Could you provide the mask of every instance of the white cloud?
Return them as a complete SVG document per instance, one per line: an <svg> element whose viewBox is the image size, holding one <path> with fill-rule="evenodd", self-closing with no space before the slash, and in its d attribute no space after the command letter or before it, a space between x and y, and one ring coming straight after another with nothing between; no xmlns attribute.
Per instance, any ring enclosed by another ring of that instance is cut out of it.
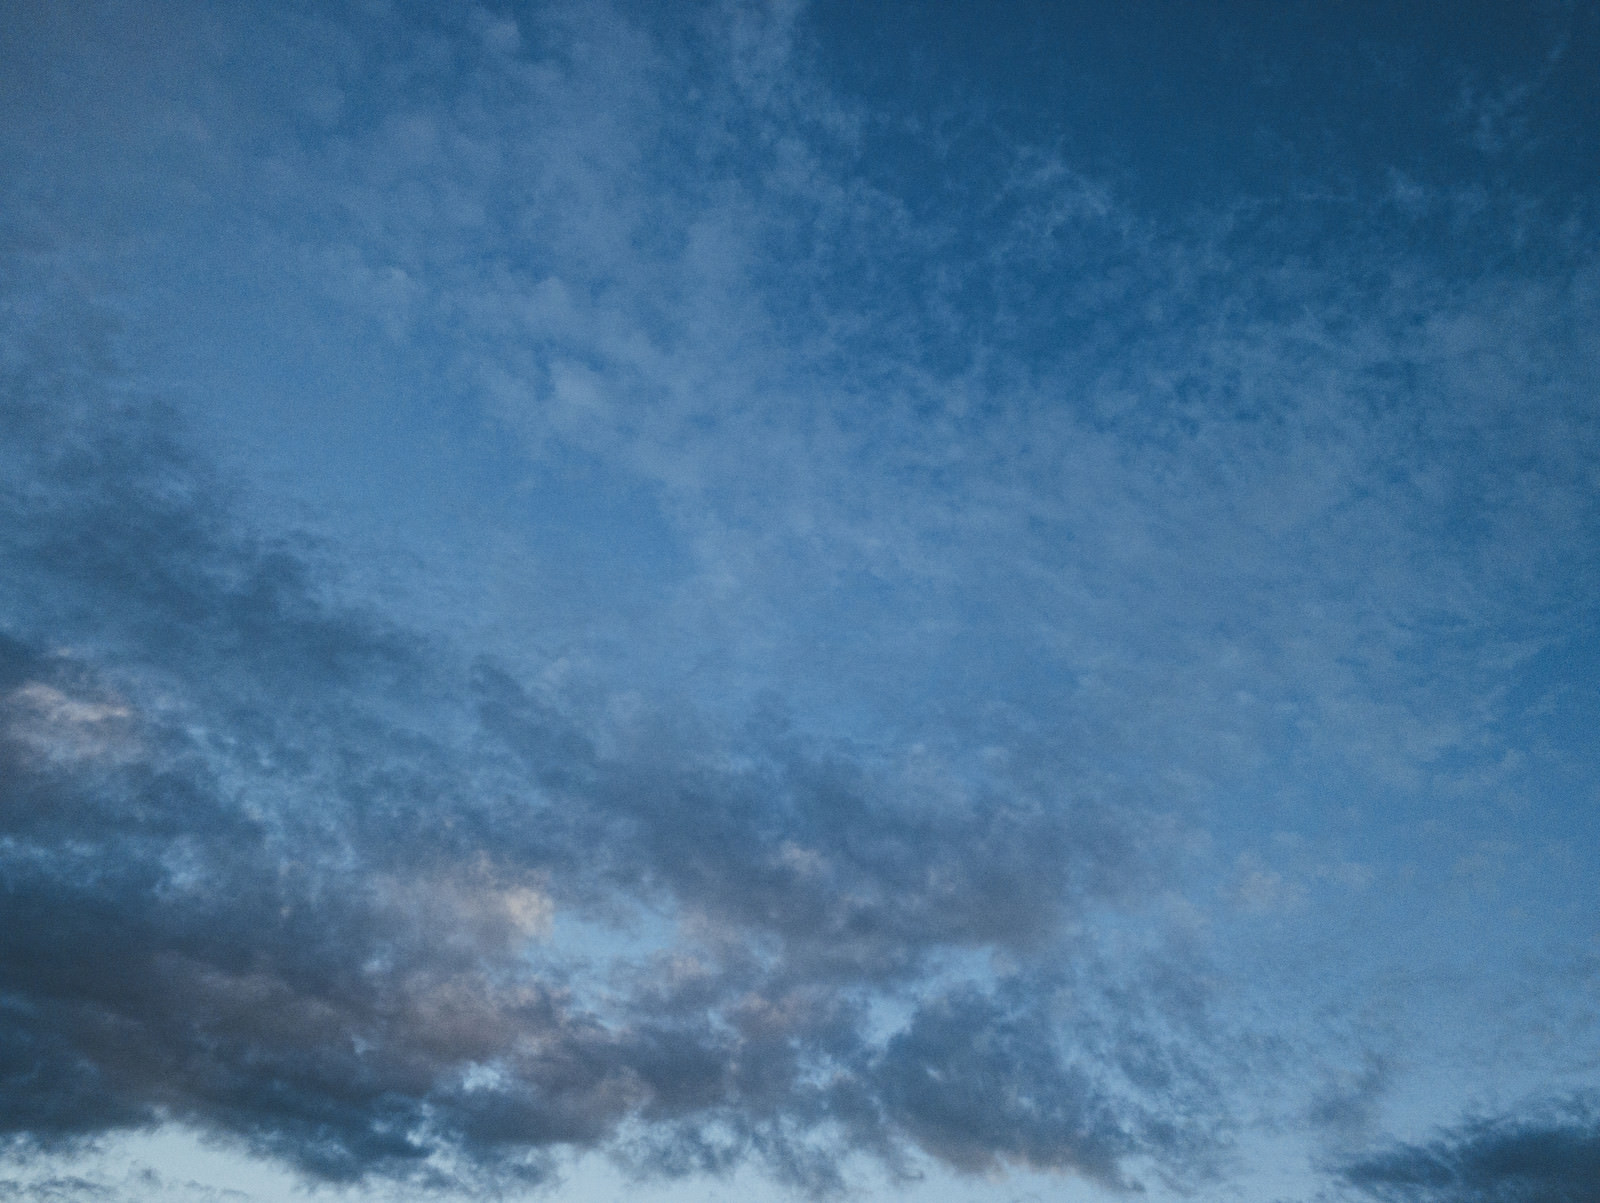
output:
<svg viewBox="0 0 1600 1203"><path fill-rule="evenodd" d="M41 681L31 681L13 689L3 700L6 733L40 757L65 762L126 759L137 751L133 709L117 699L75 697Z"/></svg>

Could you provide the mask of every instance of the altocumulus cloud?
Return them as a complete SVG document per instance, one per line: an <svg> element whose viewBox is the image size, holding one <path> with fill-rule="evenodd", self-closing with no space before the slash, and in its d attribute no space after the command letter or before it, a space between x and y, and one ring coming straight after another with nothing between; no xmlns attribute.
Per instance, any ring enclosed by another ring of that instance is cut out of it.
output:
<svg viewBox="0 0 1600 1203"><path fill-rule="evenodd" d="M1091 910L1128 904L1149 889L1157 855L1120 812L998 775L930 793L926 779L848 745L820 745L795 732L776 701L731 735L676 711L559 688L416 633L338 596L338 578L315 545L251 530L221 480L197 460L175 411L120 379L83 324L12 354L4 378L6 628L0 646L0 1010L0 1124L24 1146L56 1148L113 1130L177 1120L336 1182L383 1176L434 1184L545 1179L553 1150L605 1146L641 1174L714 1170L752 1156L807 1190L837 1188L848 1155L862 1151L903 1172L912 1148L972 1171L1006 1162L1070 1170L1124 1186L1136 1161L1175 1176L1200 1170L1223 1133L1167 1113L1208 1084L1201 1064L1162 1035L1171 1010L1191 1046L1204 1021L1193 1001L1108 1026L1101 986L1042 969ZM1156 1055L1166 1068L1156 1080L1130 1069Z"/></svg>
<svg viewBox="0 0 1600 1203"><path fill-rule="evenodd" d="M112 1198L191 1191L173 1165L145 1186L74 1155L106 1135L181 1127L332 1183L497 1189L546 1183L593 1151L650 1180L758 1167L805 1191L931 1174L931 1189L990 1191L1004 1170L1064 1171L1099 1191L1180 1189L1238 1169L1242 1195L1329 1191L1438 1202L1579 1189L1593 1123L1581 1106L1498 1120L1470 1092L1561 1098L1594 1086L1593 915L1600 425L1600 274L1592 192L1594 15L1558 4L1536 18L1231 12L1017 4L1015 23L919 3L881 22L826 3L205 6L19 3L0 43L0 1123L13 1154L61 1150L37 1192ZM1409 1099L1446 1135L1349 1163L1328 1158L1383 1135Z"/></svg>

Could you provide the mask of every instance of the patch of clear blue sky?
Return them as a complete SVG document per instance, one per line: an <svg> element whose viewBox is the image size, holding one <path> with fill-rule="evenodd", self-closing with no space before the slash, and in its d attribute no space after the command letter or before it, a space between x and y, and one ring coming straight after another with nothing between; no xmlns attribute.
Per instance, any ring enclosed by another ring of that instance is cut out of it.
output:
<svg viewBox="0 0 1600 1203"><path fill-rule="evenodd" d="M866 19L850 5L817 4L806 23L827 46L820 59L831 80L894 109L924 117L972 100L998 123L1028 140L1061 140L1087 170L1138 202L1184 217L1200 206L1281 193L1285 187L1383 188L1391 171L1411 172L1436 181L1499 174L1485 159L1486 150L1534 167L1539 191L1588 196L1592 184L1583 166L1593 156L1600 91L1581 65L1591 55L1596 32L1593 16L1578 5L1548 3L1510 11L1494 4L1342 5L1287 4L1258 9L1149 2L1112 10L1082 5L1011 3L980 11L958 3L888 4Z"/></svg>

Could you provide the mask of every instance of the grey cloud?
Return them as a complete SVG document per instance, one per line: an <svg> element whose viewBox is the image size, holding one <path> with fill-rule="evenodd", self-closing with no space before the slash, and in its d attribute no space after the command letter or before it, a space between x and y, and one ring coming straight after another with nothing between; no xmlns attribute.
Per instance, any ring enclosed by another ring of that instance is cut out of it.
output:
<svg viewBox="0 0 1600 1203"><path fill-rule="evenodd" d="M117 1129L183 1121L334 1183L383 1176L419 1183L547 1179L561 1149L605 1148L640 1174L715 1172L749 1157L803 1191L838 1191L853 1153L903 1172L914 1148L966 1170L1010 1160L1121 1183L1129 1158L1174 1166L1194 1157L1156 1123L1183 1084L1149 1077L1141 1090L1097 1085L1095 1066L1148 1059L1151 1036L1135 1022L1073 1061L1055 1049L1054 1018L969 991L919 1002L955 957L998 954L1021 962L1062 955L1068 927L1097 907L1136 901L1155 863L1120 813L1019 774L934 784L865 749L811 742L770 709L730 736L663 704L618 711L603 696L548 688L347 602L314 547L253 531L238 501L191 447L179 412L129 389L70 327L8 363L0 414L8 435L0 551L6 582L0 685L0 1131L15 1143L49 1149ZM550 940L552 913L626 944L648 922L669 934L615 955ZM912 1014L899 1036L875 1027L882 1006Z"/></svg>
<svg viewBox="0 0 1600 1203"><path fill-rule="evenodd" d="M1589 1099L1577 1098L1559 1104L1467 1122L1424 1144L1403 1144L1350 1163L1341 1169L1342 1180L1364 1195L1389 1203L1593 1203L1600 1198L1600 1113Z"/></svg>
<svg viewBox="0 0 1600 1203"><path fill-rule="evenodd" d="M1391 1066L1386 1058L1369 1051L1363 1057L1360 1067L1330 1078L1312 1098L1307 1116L1314 1124L1346 1134L1360 1133L1370 1127L1384 1095L1391 1085Z"/></svg>
<svg viewBox="0 0 1600 1203"><path fill-rule="evenodd" d="M899 798L862 756L819 753L797 735L754 728L730 748L707 746L700 735L657 721L612 736L623 746L604 756L566 719L501 673L487 668L477 678L483 719L549 792L566 844L599 851L591 868L615 887L653 889L712 918L780 940L790 963L808 975L891 976L917 969L921 955L936 946L1001 946L1024 950L1048 938L1082 898L1130 891L1141 877L1141 857L1126 826L1105 808L992 787L956 801L918 796Z"/></svg>
<svg viewBox="0 0 1600 1203"><path fill-rule="evenodd" d="M0 408L8 433L7 511L17 520L3 536L9 572L7 599L14 615L46 610L51 620L79 634L124 641L152 662L196 679L223 672L215 684L241 692L256 686L273 691L275 703L324 698L348 679L388 675L400 685L414 651L404 635L370 616L326 605L302 550L239 530L231 523L229 491L184 446L177 410L157 396L113 393L104 380L58 361L57 354L105 352L77 332L64 332L64 345L9 367L0 383Z"/></svg>
<svg viewBox="0 0 1600 1203"><path fill-rule="evenodd" d="M1040 1168L1073 1167L1111 1185L1123 1185L1118 1164L1138 1143L1108 1096L1081 1067L1065 1063L1050 1023L1035 1007L1019 1014L995 998L969 989L921 1006L908 1027L890 1041L878 1070L890 1112L925 1146L950 1163L973 1172L992 1169L1003 1157Z"/></svg>

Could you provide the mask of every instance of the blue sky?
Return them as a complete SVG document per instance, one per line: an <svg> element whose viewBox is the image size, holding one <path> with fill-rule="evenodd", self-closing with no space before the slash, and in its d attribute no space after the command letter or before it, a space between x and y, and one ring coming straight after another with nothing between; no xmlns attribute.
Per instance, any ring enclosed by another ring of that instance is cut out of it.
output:
<svg viewBox="0 0 1600 1203"><path fill-rule="evenodd" d="M0 940L0 1198L524 1198L1176 1199L1572 1203L1600 1182L1600 765L1600 209L1599 16L1591 5L745 4L23 4L0 34Z"/></svg>

